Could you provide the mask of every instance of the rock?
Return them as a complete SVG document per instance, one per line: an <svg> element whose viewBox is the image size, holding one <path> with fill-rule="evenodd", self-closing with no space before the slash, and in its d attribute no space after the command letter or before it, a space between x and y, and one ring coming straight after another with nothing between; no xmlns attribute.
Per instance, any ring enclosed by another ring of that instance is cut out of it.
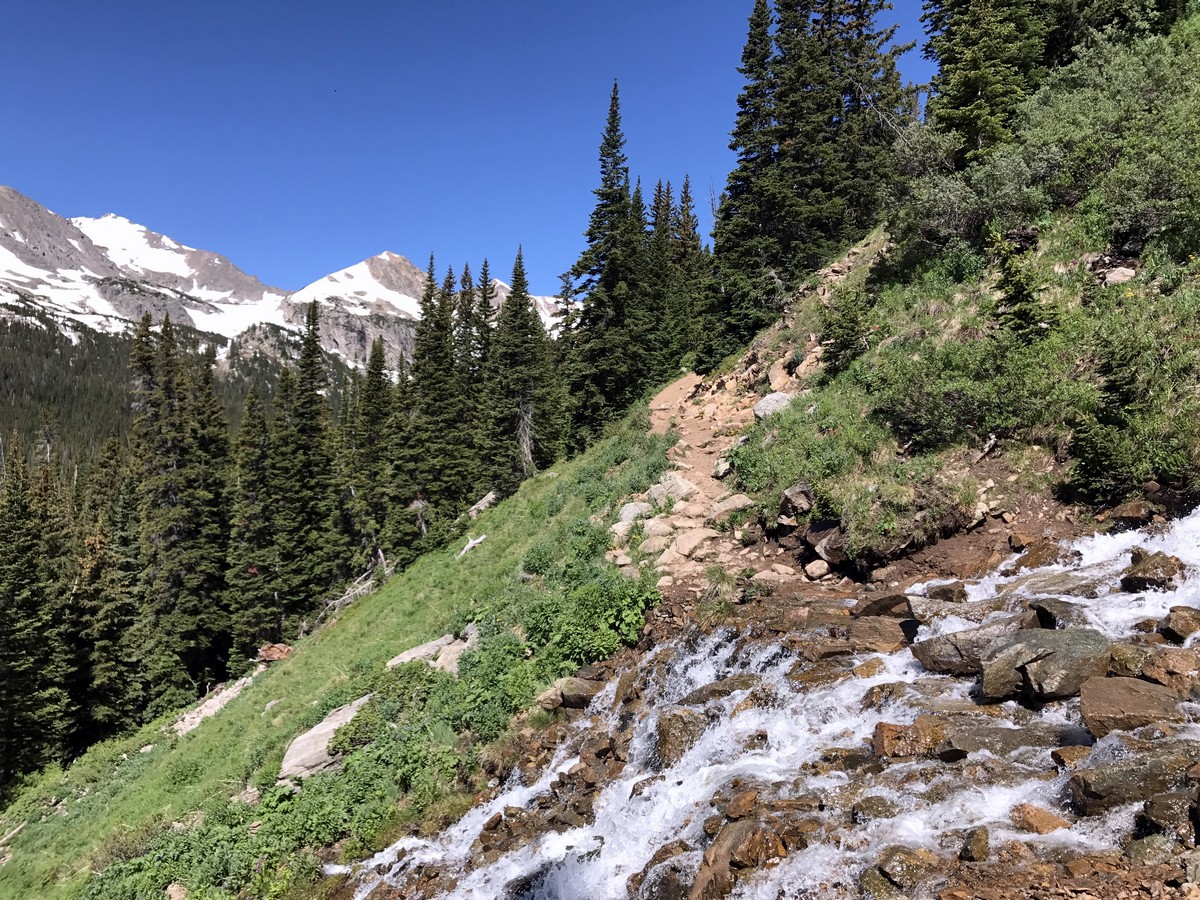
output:
<svg viewBox="0 0 1200 900"><path fill-rule="evenodd" d="M649 537L640 543L637 549L640 554L647 555L659 554L671 547L674 543L675 539L672 533L664 535L660 535Z"/></svg>
<svg viewBox="0 0 1200 900"><path fill-rule="evenodd" d="M626 545L633 530L634 522L618 522L609 527L612 534L614 545L618 547L622 547Z"/></svg>
<svg viewBox="0 0 1200 900"><path fill-rule="evenodd" d="M864 824L870 821L892 819L898 814L899 809L893 801L881 796L871 796L863 798L851 808L851 819L854 824Z"/></svg>
<svg viewBox="0 0 1200 900"><path fill-rule="evenodd" d="M187 900L188 896L188 891L185 885L177 882L173 882L166 887L166 896L167 900Z"/></svg>
<svg viewBox="0 0 1200 900"><path fill-rule="evenodd" d="M671 708L661 712L655 726L656 742L653 768L659 771L669 768L676 764L699 739L707 728L707 719L703 714L693 709L685 708Z"/></svg>
<svg viewBox="0 0 1200 900"><path fill-rule="evenodd" d="M645 517L653 512L653 504L642 502L630 502L621 507L618 517L618 523L632 523L637 520Z"/></svg>
<svg viewBox="0 0 1200 900"><path fill-rule="evenodd" d="M283 643L270 643L260 647L257 654L257 661L262 662L274 662L283 660L288 658L293 654L293 649L290 645Z"/></svg>
<svg viewBox="0 0 1200 900"><path fill-rule="evenodd" d="M851 610L851 615L855 617L864 617L885 616L901 619L914 619L909 597L901 594L890 594L877 597L862 597Z"/></svg>
<svg viewBox="0 0 1200 900"><path fill-rule="evenodd" d="M727 896L735 886L734 870L757 867L771 860L786 856L787 851L775 830L769 826L753 820L742 819L730 823L723 827L705 853L690 894L690 900L714 900Z"/></svg>
<svg viewBox="0 0 1200 900"><path fill-rule="evenodd" d="M452 642L443 646L432 663L432 668L457 676L458 672L459 660L464 653L474 648L466 640L453 640Z"/></svg>
<svg viewBox="0 0 1200 900"><path fill-rule="evenodd" d="M708 512L707 519L714 522L723 522L734 513L754 506L754 501L745 494L736 494L715 504Z"/></svg>
<svg viewBox="0 0 1200 900"><path fill-rule="evenodd" d="M1195 787L1187 791L1176 791L1157 794L1145 801L1142 812L1138 818L1138 829L1143 832L1156 832L1168 834L1185 845L1192 846L1196 844L1196 833L1194 821L1198 791Z"/></svg>
<svg viewBox="0 0 1200 900"><path fill-rule="evenodd" d="M900 725L883 722L877 724L872 741L872 749L876 757L899 758L931 755L946 738L946 728L943 720L929 715L921 715L912 725Z"/></svg>
<svg viewBox="0 0 1200 900"><path fill-rule="evenodd" d="M661 591L673 586L675 583L675 578L669 575L664 575L656 581L656 588Z"/></svg>
<svg viewBox="0 0 1200 900"><path fill-rule="evenodd" d="M753 689L761 683L760 676L749 674L738 674L709 684L696 689L678 701L678 705L686 707L702 706L714 700L725 698L736 692Z"/></svg>
<svg viewBox="0 0 1200 900"><path fill-rule="evenodd" d="M1144 838L1132 841L1125 849L1124 855L1136 863L1148 866L1165 863L1173 857L1176 842L1173 837L1163 834L1153 834Z"/></svg>
<svg viewBox="0 0 1200 900"><path fill-rule="evenodd" d="M651 487L647 493L648 500L656 506L663 506L669 501L677 502L689 499L697 494L698 489L695 485L673 472L667 472L661 478L659 483Z"/></svg>
<svg viewBox="0 0 1200 900"><path fill-rule="evenodd" d="M729 461L722 458L716 462L712 471L712 477L719 480L726 478L732 471L732 467Z"/></svg>
<svg viewBox="0 0 1200 900"><path fill-rule="evenodd" d="M1082 686L1080 710L1081 716L1090 733L1099 739L1115 730L1129 731L1149 724L1184 721L1178 706L1178 698L1170 688L1133 678L1116 677L1112 678L1094 677L1086 680Z"/></svg>
<svg viewBox="0 0 1200 900"><path fill-rule="evenodd" d="M676 531L675 526L668 520L664 518L653 518L645 521L643 525L643 534L648 538L659 538L671 536ZM662 547L657 551L659 552L666 547Z"/></svg>
<svg viewBox="0 0 1200 900"><path fill-rule="evenodd" d="M428 661L435 658L446 647L454 642L453 634L444 636L412 648L403 652L386 663L387 668L392 668L405 663L421 660Z"/></svg>
<svg viewBox="0 0 1200 900"><path fill-rule="evenodd" d="M1007 727L1002 725L967 724L950 732L944 743L937 748L937 756L947 761L960 759L983 750L997 757L1003 757L1027 747L1051 747L1060 743L1060 734L1055 728L1035 725L1018 728Z"/></svg>
<svg viewBox="0 0 1200 900"><path fill-rule="evenodd" d="M1080 813L1090 816L1100 814L1115 807L1133 803L1142 803L1154 795L1171 791L1187 770L1200 756L1200 748L1188 742L1175 742L1152 746L1137 753L1136 765L1132 765L1129 758L1090 767L1076 769L1070 778L1068 784L1073 804Z"/></svg>
<svg viewBox="0 0 1200 900"><path fill-rule="evenodd" d="M804 572L810 579L817 580L826 576L830 573L830 566L824 559L817 559L804 566Z"/></svg>
<svg viewBox="0 0 1200 900"><path fill-rule="evenodd" d="M982 695L990 699L1002 699L1016 695L1038 702L1071 697L1078 694L1082 685L1089 677L1104 675L1108 670L1110 655L1110 641L1098 632L1088 628L1072 628L1056 631L1038 630L1022 630L1011 636L997 640L982 658Z"/></svg>
<svg viewBox="0 0 1200 900"><path fill-rule="evenodd" d="M730 820L745 818L754 810L758 797L758 792L754 790L746 790L738 793L727 803L723 813Z"/></svg>
<svg viewBox="0 0 1200 900"><path fill-rule="evenodd" d="M1137 274L1135 270L1129 267L1117 267L1107 271L1103 277L1104 286L1113 286L1127 283L1135 279Z"/></svg>
<svg viewBox="0 0 1200 900"><path fill-rule="evenodd" d="M1172 689L1178 697L1187 697L1193 693L1193 689L1200 679L1200 651L1190 648L1163 647L1153 651L1145 648L1148 657L1137 674L1148 680Z"/></svg>
<svg viewBox="0 0 1200 900"><path fill-rule="evenodd" d="M1072 627L1085 627L1089 624L1083 608L1076 604L1060 599L1037 599L1029 602L1029 608L1037 614L1040 627L1047 629L1062 629Z"/></svg>
<svg viewBox="0 0 1200 900"><path fill-rule="evenodd" d="M1109 674L1122 677L1135 678L1141 676L1145 666L1154 655L1154 650L1147 646L1117 643L1112 645L1112 655L1110 663Z"/></svg>
<svg viewBox="0 0 1200 900"><path fill-rule="evenodd" d="M1010 815L1013 825L1019 830L1040 835L1044 835L1063 828L1070 828L1070 823L1064 819L1046 810L1031 804L1019 804L1013 808Z"/></svg>
<svg viewBox="0 0 1200 900"><path fill-rule="evenodd" d="M1091 754L1092 746L1072 745L1054 749L1051 753L1052 760L1059 766L1070 769L1074 768Z"/></svg>
<svg viewBox="0 0 1200 900"><path fill-rule="evenodd" d="M813 507L813 493L811 488L807 483L798 482L790 487L783 491L780 502L780 515L791 517L800 517L810 512Z"/></svg>
<svg viewBox="0 0 1200 900"><path fill-rule="evenodd" d="M650 859L640 873L630 877L627 883L627 892L629 897L636 897L640 900L687 900L691 878L687 868L676 865L677 858L693 851L692 846L681 840L675 840L659 848Z"/></svg>
<svg viewBox="0 0 1200 900"><path fill-rule="evenodd" d="M1046 539L1038 539L1025 546L1023 554L1010 566L1006 568L1002 574L1011 575L1025 569L1039 569L1060 562L1064 552L1057 543Z"/></svg>
<svg viewBox="0 0 1200 900"><path fill-rule="evenodd" d="M994 613L1005 611L1008 607L1007 601L1000 598L969 603L951 603L913 596L908 599L912 617L923 624L929 625L949 617L959 618L980 624ZM1015 623L1011 631L1021 627L1038 627L1036 614L1026 615L1014 614L1002 621ZM1017 625L1018 621L1026 624ZM993 621L988 625L997 623Z"/></svg>
<svg viewBox="0 0 1200 900"><path fill-rule="evenodd" d="M930 672L959 675L974 675L982 672L982 656L994 642L1019 631L1025 620L1017 615L1004 620L975 628L939 636L913 644L912 651L917 660Z"/></svg>
<svg viewBox="0 0 1200 900"><path fill-rule="evenodd" d="M887 878L877 867L871 867L864 871L860 878L860 886L863 896L868 897L872 900L909 900L904 892Z"/></svg>
<svg viewBox="0 0 1200 900"><path fill-rule="evenodd" d="M605 686L604 682L574 677L565 677L558 680L555 685L561 693L563 707L571 709L585 709Z"/></svg>
<svg viewBox="0 0 1200 900"><path fill-rule="evenodd" d="M1168 615L1164 620L1159 629L1164 636L1171 640L1182 642L1200 630L1200 610L1186 606L1176 606L1171 608Z"/></svg>
<svg viewBox="0 0 1200 900"><path fill-rule="evenodd" d="M850 625L848 639L854 648L854 652L867 652L890 653L896 652L908 644L909 638L900 620L892 618L878 617L863 617L854 620ZM910 623L915 631L916 623L910 619Z"/></svg>
<svg viewBox="0 0 1200 900"><path fill-rule="evenodd" d="M1150 523L1159 511L1157 507L1143 500L1134 500L1121 505L1099 516L1098 520L1111 522L1115 531L1124 531L1138 528Z"/></svg>
<svg viewBox="0 0 1200 900"><path fill-rule="evenodd" d="M285 753L278 778L278 783L283 784L291 780L305 778L318 772L336 768L340 763L340 758L329 754L329 745L337 729L350 722L373 695L369 694L350 703L332 710L320 723L295 738L289 745Z"/></svg>
<svg viewBox="0 0 1200 900"><path fill-rule="evenodd" d="M1013 532L1008 539L1008 543L1011 550L1018 553L1022 552L1031 545L1038 539L1025 533L1017 532Z"/></svg>
<svg viewBox="0 0 1200 900"><path fill-rule="evenodd" d="M1147 555L1135 549L1133 553L1133 563L1123 571L1120 582L1122 590L1129 593L1137 593L1149 591L1167 591L1174 587L1175 578L1183 572L1185 568L1181 560L1160 551Z"/></svg>
<svg viewBox="0 0 1200 900"><path fill-rule="evenodd" d="M990 854L990 835L987 827L977 827L969 832L959 855L959 859L970 862L983 862L987 860Z"/></svg>
<svg viewBox="0 0 1200 900"><path fill-rule="evenodd" d="M756 404L753 410L756 421L761 421L780 412L789 406L793 398L792 394L784 392L776 392L767 395Z"/></svg>
<svg viewBox="0 0 1200 900"><path fill-rule="evenodd" d="M961 582L954 582L949 584L937 585L929 588L926 595L929 599L941 602L958 604L966 602L967 598L966 586Z"/></svg>
<svg viewBox="0 0 1200 900"><path fill-rule="evenodd" d="M701 545L707 541L719 536L718 532L709 528L696 528L680 534L669 548L681 556L687 558L692 558Z"/></svg>
<svg viewBox="0 0 1200 900"><path fill-rule="evenodd" d="M936 869L938 862L936 855L926 849L912 849L904 847L892 847L887 849L876 864L878 869L895 885L906 890L910 890L919 884L922 879Z"/></svg>
<svg viewBox="0 0 1200 900"><path fill-rule="evenodd" d="M535 704L544 710L551 712L562 707L563 703L562 691L556 686L552 686L546 690L535 698Z"/></svg>

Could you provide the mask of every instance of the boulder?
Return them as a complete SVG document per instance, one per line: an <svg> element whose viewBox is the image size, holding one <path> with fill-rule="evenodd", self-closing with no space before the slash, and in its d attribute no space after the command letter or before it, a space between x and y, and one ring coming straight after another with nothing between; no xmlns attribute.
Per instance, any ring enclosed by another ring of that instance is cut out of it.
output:
<svg viewBox="0 0 1200 900"><path fill-rule="evenodd" d="M290 657L293 653L293 649L290 645L282 643L270 643L260 647L257 654L257 661L262 662L274 662L284 660Z"/></svg>
<svg viewBox="0 0 1200 900"><path fill-rule="evenodd" d="M1129 593L1139 593L1149 591L1167 591L1174 587L1176 577L1182 574L1185 568L1181 560L1160 551L1150 554L1140 548L1135 548L1131 554L1132 561L1130 566L1123 571L1120 582L1122 590Z"/></svg>
<svg viewBox="0 0 1200 900"><path fill-rule="evenodd" d="M900 758L932 755L945 739L946 733L945 722L939 718L928 715L921 715L912 725L900 725L883 722L876 725L872 741L872 749L876 757L885 758Z"/></svg>
<svg viewBox="0 0 1200 900"><path fill-rule="evenodd" d="M901 620L887 617L863 617L854 620L850 625L848 639L853 646L855 652L868 652L891 653L898 651L909 643L909 633L915 632L917 622L910 620L911 629L906 630Z"/></svg>
<svg viewBox="0 0 1200 900"><path fill-rule="evenodd" d="M1084 627L1089 624L1083 608L1077 604L1065 600L1044 598L1030 601L1029 608L1037 615L1040 627L1047 629L1062 629L1072 627Z"/></svg>
<svg viewBox="0 0 1200 900"><path fill-rule="evenodd" d="M712 472L712 477L719 480L726 478L732 471L732 467L730 463L727 459L721 458L715 463Z"/></svg>
<svg viewBox="0 0 1200 900"><path fill-rule="evenodd" d="M586 709L592 701L605 687L605 683L601 681L590 680L577 677L566 677L558 680L555 684L561 695L563 707L570 709Z"/></svg>
<svg viewBox="0 0 1200 900"><path fill-rule="evenodd" d="M959 854L961 860L969 862L983 862L987 860L990 854L990 835L987 827L978 827L970 831Z"/></svg>
<svg viewBox="0 0 1200 900"><path fill-rule="evenodd" d="M742 819L724 825L706 852L689 896L690 900L714 900L728 896L736 885L734 871L757 867L771 860L785 857L787 852L776 830L771 826L754 820Z"/></svg>
<svg viewBox="0 0 1200 900"><path fill-rule="evenodd" d="M929 850L903 847L890 847L883 854L875 866L895 885L905 890L910 890L918 885L923 879L937 868L939 858Z"/></svg>
<svg viewBox="0 0 1200 900"><path fill-rule="evenodd" d="M1055 542L1045 539L1038 539L1025 546L1024 551L1020 557L1004 570L1002 574L1011 575L1026 569L1039 569L1060 562L1064 554L1062 548Z"/></svg>
<svg viewBox="0 0 1200 900"><path fill-rule="evenodd" d="M936 585L928 588L926 595L929 599L946 603L960 604L966 602L967 598L966 586L961 582L953 582L948 584Z"/></svg>
<svg viewBox="0 0 1200 900"><path fill-rule="evenodd" d="M881 596L867 596L860 599L851 610L851 615L855 617L866 617L885 616L901 619L914 619L910 602L910 598L902 594L890 594Z"/></svg>
<svg viewBox="0 0 1200 900"><path fill-rule="evenodd" d="M283 784L295 779L305 778L318 772L336 768L340 763L340 757L336 757L329 752L329 745L337 729L350 722L370 699L374 695L369 694L350 703L333 710L317 725L295 738L285 752L277 782Z"/></svg>
<svg viewBox="0 0 1200 900"><path fill-rule="evenodd" d="M708 520L715 522L722 522L729 518L733 513L752 507L755 502L745 494L735 494L715 504L707 514Z"/></svg>
<svg viewBox="0 0 1200 900"><path fill-rule="evenodd" d="M643 525L643 534L648 538L657 538L670 536L676 531L675 527L667 518L653 518L645 521ZM660 548L659 552L664 548Z"/></svg>
<svg viewBox="0 0 1200 900"><path fill-rule="evenodd" d="M626 545L633 530L634 522L615 522L610 528L613 538L614 546L621 547Z"/></svg>
<svg viewBox="0 0 1200 900"><path fill-rule="evenodd" d="M1114 730L1129 731L1151 724L1183 721L1183 716L1178 707L1178 698L1170 688L1134 678L1116 677L1112 678L1094 677L1086 680L1082 685L1080 711L1083 720L1090 733L1100 739Z"/></svg>
<svg viewBox="0 0 1200 900"><path fill-rule="evenodd" d="M938 636L912 645L913 656L930 672L958 675L975 675L982 671L982 657L989 647L996 641L1017 632L1026 623L1022 616L1012 616L1002 620L975 628Z"/></svg>
<svg viewBox="0 0 1200 900"><path fill-rule="evenodd" d="M708 722L703 713L687 708L670 708L660 713L655 726L655 752L652 767L659 771L673 767L699 739L707 728Z"/></svg>
<svg viewBox="0 0 1200 900"><path fill-rule="evenodd" d="M1148 646L1123 643L1115 643L1112 647L1112 654L1110 663L1109 674L1116 676L1134 678L1141 676L1146 665L1154 655L1154 650Z"/></svg>
<svg viewBox="0 0 1200 900"><path fill-rule="evenodd" d="M704 542L719 536L719 533L712 529L706 528L695 528L680 534L669 548L681 556L687 558L691 558Z"/></svg>
<svg viewBox="0 0 1200 900"><path fill-rule="evenodd" d="M1010 815L1013 825L1019 830L1040 835L1045 835L1057 830L1070 827L1070 822L1040 807L1027 803L1016 805L1012 810Z"/></svg>
<svg viewBox="0 0 1200 900"><path fill-rule="evenodd" d="M1182 642L1200 630L1200 609L1187 606L1176 606L1171 608L1168 615L1161 624L1159 629L1164 636L1171 640Z"/></svg>
<svg viewBox="0 0 1200 900"><path fill-rule="evenodd" d="M1137 275L1137 271L1130 267L1120 266L1108 270L1103 276L1103 282L1105 286L1113 286L1127 283L1135 279Z"/></svg>
<svg viewBox="0 0 1200 900"><path fill-rule="evenodd" d="M405 663L421 660L428 661L436 658L443 649L455 641L454 635L445 635L436 639L414 647L401 653L387 662L387 668L392 668Z"/></svg>
<svg viewBox="0 0 1200 900"><path fill-rule="evenodd" d="M653 513L653 505L645 502L631 502L625 504L621 509L618 515L618 522L623 523L631 523Z"/></svg>
<svg viewBox="0 0 1200 900"><path fill-rule="evenodd" d="M817 580L828 575L831 570L829 565L824 559L817 559L804 566L804 572L810 579Z"/></svg>
<svg viewBox="0 0 1200 900"><path fill-rule="evenodd" d="M980 624L994 613L1006 610L1008 606L1007 601L999 598L986 601L980 601L969 603L955 603L914 596L910 596L909 601L911 616L923 624L928 625L949 617L959 618ZM1020 620L1027 622L1023 627L1037 627L1036 615ZM1017 622L1019 617L1014 616L1010 621Z"/></svg>
<svg viewBox="0 0 1200 900"><path fill-rule="evenodd" d="M1115 531L1123 531L1138 528L1149 524L1160 510L1152 504L1142 500L1134 500L1121 505L1099 516L1097 520L1111 522Z"/></svg>
<svg viewBox="0 0 1200 900"><path fill-rule="evenodd" d="M752 674L740 674L725 678L701 687L694 690L678 701L678 705L686 707L703 706L714 700L725 698L738 691L751 690L761 683L760 677Z"/></svg>
<svg viewBox="0 0 1200 900"><path fill-rule="evenodd" d="M1171 689L1180 697L1189 697L1200 678L1200 651L1193 648L1162 647L1155 651L1147 651L1148 658L1143 664L1139 673L1143 678Z"/></svg>
<svg viewBox="0 0 1200 900"><path fill-rule="evenodd" d="M790 517L799 517L807 514L813 509L813 493L809 484L802 482L797 482L782 492L780 503L780 515Z"/></svg>
<svg viewBox="0 0 1200 900"><path fill-rule="evenodd" d="M1155 795L1171 791L1182 778L1187 769L1200 757L1200 748L1189 742L1174 742L1153 746L1140 751L1132 759L1127 758L1091 767L1075 769L1069 780L1069 788L1073 804L1079 812L1085 815L1099 815L1112 808L1132 803L1143 803Z"/></svg>
<svg viewBox="0 0 1200 900"><path fill-rule="evenodd" d="M792 394L784 392L774 392L766 396L756 403L753 410L756 421L761 421L780 412L789 406L793 398Z"/></svg>
<svg viewBox="0 0 1200 900"><path fill-rule="evenodd" d="M443 671L449 674L457 676L460 658L464 653L473 648L467 640L454 640L441 648L431 665L436 670Z"/></svg>
<svg viewBox="0 0 1200 900"><path fill-rule="evenodd" d="M681 840L675 840L659 848L639 873L630 877L627 883L627 892L630 897L644 898L648 900L687 900L691 878L687 868L678 864L678 857L693 852L692 846Z"/></svg>
<svg viewBox="0 0 1200 900"><path fill-rule="evenodd" d="M659 483L651 487L647 493L648 500L655 506L665 505L669 501L676 502L688 500L697 493L698 489L695 485L673 472L668 472L663 475Z"/></svg>
<svg viewBox="0 0 1200 900"><path fill-rule="evenodd" d="M1083 683L1090 677L1104 675L1108 669L1110 657L1110 642L1100 633L1090 628L1073 628L1054 631L1040 629L1024 630L995 642L982 658L982 695L989 699L1002 699L1016 695L1037 702L1068 698L1078 694Z"/></svg>
<svg viewBox="0 0 1200 900"><path fill-rule="evenodd" d="M1192 787L1190 790L1168 792L1154 795L1145 802L1142 813L1138 816L1138 829L1143 832L1165 833L1171 835L1185 845L1192 846L1196 844L1196 833L1194 821L1197 799L1200 790Z"/></svg>

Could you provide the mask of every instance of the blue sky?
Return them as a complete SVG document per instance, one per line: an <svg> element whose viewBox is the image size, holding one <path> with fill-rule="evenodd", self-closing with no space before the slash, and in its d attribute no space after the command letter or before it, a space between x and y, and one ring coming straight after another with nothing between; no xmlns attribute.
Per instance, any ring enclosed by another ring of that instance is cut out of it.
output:
<svg viewBox="0 0 1200 900"><path fill-rule="evenodd" d="M523 244L533 292L551 295L580 250L598 176L597 153L612 81L619 79L631 172L649 184L690 174L706 228L710 193L719 193L733 159L726 145L740 85L737 68L752 0L521 0L323 1L209 0L193 3L10 0L5 5L5 85L0 91L5 137L0 144L0 180L66 217L116 212L192 246L219 252L268 283L290 290L387 249L423 264L434 251L440 270L489 257L494 275L507 279L518 244ZM920 37L918 0L901 0L892 14L907 39ZM915 52L904 62L908 78L926 81L929 67Z"/></svg>

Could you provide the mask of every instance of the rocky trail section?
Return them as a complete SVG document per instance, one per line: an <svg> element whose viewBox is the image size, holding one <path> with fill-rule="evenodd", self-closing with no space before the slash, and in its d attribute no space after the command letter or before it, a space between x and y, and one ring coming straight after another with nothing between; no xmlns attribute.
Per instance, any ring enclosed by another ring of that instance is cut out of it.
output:
<svg viewBox="0 0 1200 900"><path fill-rule="evenodd" d="M1014 555L984 577L964 583L931 582L902 593L866 592L748 599L720 627L678 626L670 606L655 612L637 665L589 667L592 703L546 733L530 732L530 752L508 781L435 839L407 838L363 864L343 896L390 898L835 898L1199 897L1200 855L1195 849L1200 790L1199 651L1191 645L1200 625L1200 516L1200 511L1165 528L1085 538L1031 567Z"/></svg>

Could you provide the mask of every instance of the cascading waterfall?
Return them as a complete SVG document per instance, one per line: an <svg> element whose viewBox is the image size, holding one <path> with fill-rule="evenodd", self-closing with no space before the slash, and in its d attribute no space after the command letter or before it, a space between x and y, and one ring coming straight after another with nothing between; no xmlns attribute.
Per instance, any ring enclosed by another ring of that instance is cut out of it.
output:
<svg viewBox="0 0 1200 900"><path fill-rule="evenodd" d="M433 864L459 873L449 898L626 898L628 878L642 872L657 850L675 840L705 848L704 820L716 812L712 798L737 780L760 787L775 801L820 795L844 815L838 797L883 797L896 808L891 816L870 819L762 867L738 886L732 896L760 899L856 896L860 873L889 845L956 853L966 830L988 826L995 840L1024 842L1043 853L1111 848L1128 832L1133 808L1122 807L1043 836L1016 830L1009 819L1014 806L1027 802L1065 813L1066 780L1045 751L1019 747L1001 759L985 751L972 755L970 766L948 766L926 758L896 761L871 778L819 765L834 751L864 751L878 723L911 724L922 711L894 690L881 702L863 703L884 684L926 685L942 703L970 707L971 679L931 675L906 651L855 656L856 669L827 684L804 685L789 679L797 657L780 643L759 641L725 628L703 638L682 638L660 647L641 662L639 675L644 711L634 730L623 771L596 794L591 824L539 835L524 846L469 870L473 844L487 820L506 807L528 807L549 791L555 778L579 763L568 740L535 784L526 786L517 781L432 841L408 837L360 865L363 876L356 897L365 897L381 883L401 884L418 866ZM968 587L968 604L1008 596L1007 610L1062 586L1062 577L1096 583L1095 598L1071 596L1092 626L1112 639L1127 638L1140 620L1163 617L1173 605L1200 605L1200 577L1186 577L1176 591L1133 596L1120 592L1119 575L1135 545L1180 557L1192 574L1200 570L1200 515L1199 511L1159 531L1093 536L1076 542L1077 562L1008 576L993 574ZM660 772L655 764L657 718L692 691L734 675L753 676L755 684L706 703L707 729L676 763ZM1053 729L1078 743L1092 743L1079 718L1078 701L1063 701L1030 711L1012 702L1001 704L995 726ZM608 686L575 728L616 731L615 683ZM923 626L919 639L976 626L982 618L953 616ZM1096 743L1095 759L1123 753L1115 736ZM699 869L702 853L697 849L674 857L672 865ZM771 696L770 702L743 704L751 690ZM1183 732L1200 740L1200 731L1186 725ZM908 592L921 595L929 585Z"/></svg>

